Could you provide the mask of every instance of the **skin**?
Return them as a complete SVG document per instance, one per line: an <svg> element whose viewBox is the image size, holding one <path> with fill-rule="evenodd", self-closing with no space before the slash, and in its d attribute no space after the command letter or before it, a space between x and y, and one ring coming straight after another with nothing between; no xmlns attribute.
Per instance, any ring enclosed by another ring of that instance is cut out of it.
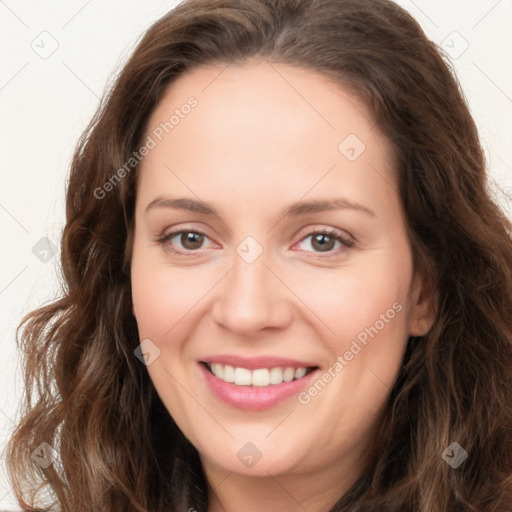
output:
<svg viewBox="0 0 512 512"><path fill-rule="evenodd" d="M134 310L141 340L149 338L161 352L146 368L159 395L179 427L199 451L210 489L209 511L327 511L357 479L365 468L368 446L401 365L408 337L425 335L433 323L433 299L423 277L414 268L390 145L379 131L366 107L352 94L310 70L255 60L239 65L202 67L188 72L170 85L148 122L147 135L193 95L199 104L142 160L138 181L131 274ZM326 372L364 329L374 325L397 302L402 308L306 406L295 397L264 411L242 411L219 401L206 384L196 362L214 354L273 355L310 361ZM284 218L281 211L298 200L342 198L372 210L372 214L351 207ZM156 197L201 199L218 209L218 216L165 207L146 208ZM350 162L337 147L350 134L355 134L367 147L358 158ZM354 242L352 248L332 241L322 247L311 233L313 229L330 229ZM247 236L252 236L264 252L249 264L235 250ZM261 452L261 459L250 468L243 464L236 453L249 441ZM160 244L158 237L180 229L204 232L206 237L195 245L179 235ZM171 253L169 246L183 254Z"/></svg>

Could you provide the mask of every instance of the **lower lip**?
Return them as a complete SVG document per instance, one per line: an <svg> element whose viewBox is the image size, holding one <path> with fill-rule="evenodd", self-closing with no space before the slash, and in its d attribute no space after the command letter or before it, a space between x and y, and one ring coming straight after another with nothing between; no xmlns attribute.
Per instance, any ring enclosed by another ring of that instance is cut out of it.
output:
<svg viewBox="0 0 512 512"><path fill-rule="evenodd" d="M313 376L319 370L316 369L299 379L288 382L263 387L253 386L238 386L232 383L228 383L216 377L207 369L203 363L199 363L199 365L208 385L212 391L220 400L229 405L241 409L254 411L268 409L275 406L290 397L299 393L303 388L307 386Z"/></svg>

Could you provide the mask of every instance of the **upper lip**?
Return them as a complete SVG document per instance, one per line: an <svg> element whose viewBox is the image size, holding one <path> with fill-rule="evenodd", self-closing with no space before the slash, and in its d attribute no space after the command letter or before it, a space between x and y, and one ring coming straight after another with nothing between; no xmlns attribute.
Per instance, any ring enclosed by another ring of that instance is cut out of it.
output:
<svg viewBox="0 0 512 512"><path fill-rule="evenodd" d="M250 369L281 367L304 368L317 367L314 364L307 362L274 356L265 356L251 357L251 358L235 355L213 355L200 360L201 362L208 363L217 363L225 365L230 365L234 367L240 367Z"/></svg>

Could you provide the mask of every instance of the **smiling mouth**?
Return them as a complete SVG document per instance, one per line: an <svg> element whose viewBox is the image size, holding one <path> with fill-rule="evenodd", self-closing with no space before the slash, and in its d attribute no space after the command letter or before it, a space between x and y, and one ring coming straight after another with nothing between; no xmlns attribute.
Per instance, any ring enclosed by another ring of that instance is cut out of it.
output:
<svg viewBox="0 0 512 512"><path fill-rule="evenodd" d="M318 366L294 368L290 367L282 367L260 368L252 370L241 367L235 367L218 363L210 363L202 361L202 363L212 375L225 382L233 384L237 386L254 387L265 387L278 385L284 382L289 382L300 379L307 375L318 368Z"/></svg>

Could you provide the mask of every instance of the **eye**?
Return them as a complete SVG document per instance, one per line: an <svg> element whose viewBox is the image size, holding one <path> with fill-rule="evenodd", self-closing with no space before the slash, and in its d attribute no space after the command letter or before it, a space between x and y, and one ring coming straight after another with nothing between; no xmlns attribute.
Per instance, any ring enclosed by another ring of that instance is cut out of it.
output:
<svg viewBox="0 0 512 512"><path fill-rule="evenodd" d="M301 250L308 250L303 246L308 245L313 248L313 252L324 253L339 252L339 249L353 247L356 243L347 237L343 236L333 229L327 229L317 229L310 233L299 242Z"/></svg>
<svg viewBox="0 0 512 512"><path fill-rule="evenodd" d="M312 252L303 246L307 244L307 240L310 239L309 246L313 248L313 252L320 253L337 253L344 248L349 248L354 246L355 242L347 237L343 236L335 230L323 228L324 229L317 229L305 236L299 243L299 249L309 252ZM204 233L196 230L182 230L169 232L155 240L167 250L173 253L181 254L192 253L204 248L204 241L210 238Z"/></svg>
<svg viewBox="0 0 512 512"><path fill-rule="evenodd" d="M208 238L206 234L202 232L194 230L181 230L177 231L173 231L158 238L157 242L165 247L166 250L177 253L183 253L196 251L203 248L202 246L204 242ZM176 244L178 244L178 249L175 249Z"/></svg>

